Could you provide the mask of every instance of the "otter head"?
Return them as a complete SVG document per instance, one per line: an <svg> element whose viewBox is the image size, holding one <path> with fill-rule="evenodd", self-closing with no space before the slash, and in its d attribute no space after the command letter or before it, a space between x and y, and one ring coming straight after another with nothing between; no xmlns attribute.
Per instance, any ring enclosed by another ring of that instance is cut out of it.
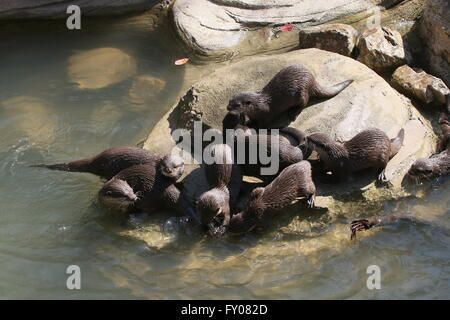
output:
<svg viewBox="0 0 450 320"><path fill-rule="evenodd" d="M229 111L225 116L222 122L222 127L224 132L227 129L235 129L240 126L245 126L245 122L246 122L244 113L236 111Z"/></svg>
<svg viewBox="0 0 450 320"><path fill-rule="evenodd" d="M426 158L420 158L415 161L412 165L407 174L414 179L419 179L424 178L428 179L433 177L435 174L435 169L434 162L430 160L432 159Z"/></svg>
<svg viewBox="0 0 450 320"><path fill-rule="evenodd" d="M230 220L229 195L225 191L217 189L213 189L204 193L197 199L196 206L196 210L200 220L203 225L207 226L211 235L216 236L222 236L225 232Z"/></svg>
<svg viewBox="0 0 450 320"><path fill-rule="evenodd" d="M130 186L126 181L114 178L113 178L106 183L99 192L99 195L101 202L111 209L117 209L125 211L137 201L138 197Z"/></svg>
<svg viewBox="0 0 450 320"><path fill-rule="evenodd" d="M168 178L174 181L178 180L182 175L184 171L184 161L181 157L173 155L167 155L165 156L164 156L161 162L160 167L162 174Z"/></svg>
<svg viewBox="0 0 450 320"><path fill-rule="evenodd" d="M257 93L253 92L241 92L243 93L239 93L232 97L232 98L229 102L227 108L228 111L241 113L245 111L247 109L253 106L258 105L258 99L259 95Z"/></svg>

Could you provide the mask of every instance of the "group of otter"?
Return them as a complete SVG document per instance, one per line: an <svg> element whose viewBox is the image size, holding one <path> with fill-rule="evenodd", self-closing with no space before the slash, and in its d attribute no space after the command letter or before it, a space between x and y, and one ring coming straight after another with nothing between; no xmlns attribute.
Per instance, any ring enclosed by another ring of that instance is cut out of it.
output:
<svg viewBox="0 0 450 320"><path fill-rule="evenodd" d="M309 71L301 65L293 65L280 70L261 91L237 93L229 102L222 129L223 133L234 132L233 143L255 144L266 152L271 154L272 141L276 142L279 164L279 171L269 176L261 176L262 164L245 160L242 164L236 162L236 148L225 143L210 146L210 153L214 159L213 163L203 165L209 186L209 190L200 195L193 204L176 183L184 171L184 161L179 157L172 155L163 156L154 152L134 147L117 147L108 149L95 156L63 164L34 166L58 170L92 173L108 180L99 192L99 199L108 207L129 212L149 212L163 208L172 209L190 217L195 223L201 224L211 236L246 233L269 222L277 212L286 207L299 197L305 197L309 207L314 207L316 189L313 179L311 162L307 160L315 150L323 172L330 172L334 181L345 181L352 173L365 169L372 169L380 181L385 180L385 169L390 159L396 155L403 143L404 129L400 130L397 136L391 140L383 131L375 128L364 130L348 141L340 144L325 133L307 134L293 127L278 128L279 132L257 133L257 129L274 129L273 124L281 115L293 121L307 105L310 97L330 98L338 94L354 81L348 80L328 88L320 86ZM439 153L427 158L416 160L407 174L416 179L450 175L450 99L447 95L447 112L440 115L439 122L443 136L441 140ZM244 208L238 209L238 200L244 175L258 177L267 183L265 187L258 187L252 190ZM387 219L377 218L353 221L351 225L352 239L358 232L395 219L391 217Z"/></svg>

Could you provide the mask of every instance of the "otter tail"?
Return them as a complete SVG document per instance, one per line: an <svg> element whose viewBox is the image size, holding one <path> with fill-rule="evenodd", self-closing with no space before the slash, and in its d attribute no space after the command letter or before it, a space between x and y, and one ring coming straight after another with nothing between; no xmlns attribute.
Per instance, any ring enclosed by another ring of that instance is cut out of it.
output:
<svg viewBox="0 0 450 320"><path fill-rule="evenodd" d="M82 159L84 160L80 160L72 162L66 163L52 164L48 165L44 164L30 165L30 167L44 168L52 170L64 171L77 172L90 172L88 167L89 161Z"/></svg>
<svg viewBox="0 0 450 320"><path fill-rule="evenodd" d="M391 150L390 159L394 157L398 152L402 146L403 145L404 137L404 129L402 128L399 132L396 138L391 139Z"/></svg>
<svg viewBox="0 0 450 320"><path fill-rule="evenodd" d="M325 88L316 83L313 89L313 94L315 97L324 98L329 98L333 97L338 94L351 84L354 80L352 79L337 84L333 86Z"/></svg>

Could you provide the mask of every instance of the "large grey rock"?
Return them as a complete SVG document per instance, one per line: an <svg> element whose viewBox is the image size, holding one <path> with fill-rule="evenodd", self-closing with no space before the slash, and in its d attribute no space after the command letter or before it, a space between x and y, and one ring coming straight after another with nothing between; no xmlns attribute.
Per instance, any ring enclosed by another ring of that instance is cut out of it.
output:
<svg viewBox="0 0 450 320"><path fill-rule="evenodd" d="M392 76L392 83L395 88L409 97L414 98L424 103L445 104L445 97L450 91L442 80L428 74L424 71L420 69L414 69L405 64L397 69Z"/></svg>
<svg viewBox="0 0 450 320"><path fill-rule="evenodd" d="M296 24L296 29L303 27L322 24L335 19L340 18L364 11L376 5L389 6L399 1L393 0L355 0L351 1L345 0L324 1L308 0L177 0L173 7L173 16L175 27L181 39L198 55L227 57L239 54L247 55L255 52L270 51L277 47L290 46L292 41L298 47L298 39L297 32L284 32L282 37L293 37L286 41L281 41L275 38L271 32L257 31L263 26L278 26L290 23Z"/></svg>
<svg viewBox="0 0 450 320"><path fill-rule="evenodd" d="M358 35L358 31L351 26L344 24L326 24L328 25L323 25L304 28L300 30L299 35L300 48L315 48L338 53L343 55L350 56L355 46Z"/></svg>
<svg viewBox="0 0 450 320"><path fill-rule="evenodd" d="M261 57L251 57L231 65L219 68L193 85L174 107L154 128L145 144L145 148L167 153L171 152L175 144L170 134L176 129L183 128L191 129L193 120L201 120L206 128L221 128L221 122L225 114L228 101L236 92L260 89L282 68L292 64L301 63L313 73L320 84L331 85L349 79L355 79L353 83L336 97L320 102L312 102L291 125L307 132L325 132L342 141L350 139L359 132L370 127L377 127L386 132L389 137L394 137L401 128L405 128L405 142L399 153L390 161L386 170L387 177L390 181L387 188L377 188L373 182L373 176L359 180L347 185L326 187L319 185L318 205L326 207L336 206L336 199L343 195L356 194L368 201L397 197L405 192L401 185L405 174L413 161L419 157L428 156L434 151L435 137L428 121L423 118L412 105L410 101L395 90L382 78L366 66L350 58L317 49L303 49L280 55ZM192 172L185 180L187 189L192 191L194 196L199 194L198 189L204 187L202 171L192 165Z"/></svg>
<svg viewBox="0 0 450 320"><path fill-rule="evenodd" d="M380 27L382 28L368 29L362 33L358 42L359 55L357 60L369 66L372 69L380 73L392 71L397 67L405 63L406 59L405 52L403 45L403 41L400 33L397 31L387 27Z"/></svg>
<svg viewBox="0 0 450 320"><path fill-rule="evenodd" d="M450 1L446 0L429 0L420 23L420 33L426 46L426 57L430 68L433 74L443 79L443 80L450 87Z"/></svg>
<svg viewBox="0 0 450 320"><path fill-rule="evenodd" d="M77 5L80 7L82 16L92 16L115 15L146 10L163 1L159 0L117 0L113 1L109 0L2 0L0 3L0 19L12 19L39 18L54 19L67 17L66 9L70 5Z"/></svg>

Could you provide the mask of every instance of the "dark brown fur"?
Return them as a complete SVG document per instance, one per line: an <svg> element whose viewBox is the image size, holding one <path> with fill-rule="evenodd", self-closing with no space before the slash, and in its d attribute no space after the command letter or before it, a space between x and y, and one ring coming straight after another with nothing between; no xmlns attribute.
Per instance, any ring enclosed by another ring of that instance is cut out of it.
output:
<svg viewBox="0 0 450 320"><path fill-rule="evenodd" d="M202 224L208 226L213 219L220 221L225 225L229 222L231 215L231 210L235 207L238 197L242 181L242 174L239 166L234 163L231 148L225 144L219 144L211 147L214 163L203 165L209 185L211 189L205 192L197 199L196 206L198 215Z"/></svg>
<svg viewBox="0 0 450 320"><path fill-rule="evenodd" d="M229 112L223 120L223 125L224 139L227 141L235 141L234 152L235 150L235 159L239 160L238 164L242 164L242 171L244 175L261 177L261 168L267 165L258 162L254 164L250 163L250 146L257 146L257 152L265 155L269 155L273 152L278 152L279 156L279 162L280 166L278 172L290 165L296 163L309 157L311 150L306 143L306 135L303 131L290 127L280 129L277 134L268 129L267 134L263 133L257 133L254 129L251 133L250 130L245 124L245 118L242 113ZM240 129L242 130L241 134L233 132L233 135L227 136L227 129L237 130ZM240 159L244 154L243 150L239 149L238 145L245 146L245 159ZM272 151L272 144L277 149ZM295 143L290 142L294 139Z"/></svg>
<svg viewBox="0 0 450 320"><path fill-rule="evenodd" d="M253 190L245 209L231 218L227 231L231 234L238 234L247 232L258 226L262 226L273 217L274 213L278 212L289 205L299 197L306 196L310 207L314 207L314 199L316 191L315 185L311 176L311 164L307 161L302 161L298 163L293 164L283 170L278 177L273 180L269 185L264 188L257 188Z"/></svg>
<svg viewBox="0 0 450 320"><path fill-rule="evenodd" d="M428 158L421 158L416 160L412 165L408 172L409 177L415 180L424 179L430 179L441 176L446 176L450 175L450 126L449 115L445 113L441 113L439 117L439 122L442 134L438 150L438 153Z"/></svg>
<svg viewBox="0 0 450 320"><path fill-rule="evenodd" d="M283 69L276 74L263 89L255 92L243 92L236 95L230 100L226 110L231 111L243 112L250 120L250 127L259 128L270 128L271 123L281 115L287 112L294 121L298 115L308 104L310 97L330 98L336 95L353 82L353 80L349 80L335 85L329 88L324 88L319 85L310 71L300 65L292 65Z"/></svg>
<svg viewBox="0 0 450 320"><path fill-rule="evenodd" d="M120 198L120 194L124 189L121 184L125 182L133 191L136 197L130 196L125 197L133 201L126 204L125 208L120 207L112 209L126 209L126 211L148 212L148 213L161 209L175 209L181 213L185 213L192 216L193 212L187 200L177 187L174 185L173 181L165 176L151 164L133 166L123 170L111 179L107 181L99 193L100 198L105 204L109 203L108 198Z"/></svg>
<svg viewBox="0 0 450 320"><path fill-rule="evenodd" d="M147 164L151 164L155 166L161 166L161 169L168 175L172 174L173 179L177 180L183 172L183 168L176 169L174 166L170 156L166 156L164 157L154 152L136 147L125 147L116 147L110 148L94 156L75 161L64 163L47 165L43 164L38 165L34 165L31 167L41 167L53 170L76 172L85 172L94 174L106 179L110 179L121 171L134 165Z"/></svg>
<svg viewBox="0 0 450 320"><path fill-rule="evenodd" d="M393 139L389 139L387 135L382 131L376 128L374 129L365 130L358 134L350 140L342 144L335 141L325 134L321 133L316 133L312 134L307 137L307 142L318 153L320 160L332 171L334 178L341 181L348 178L351 173L366 169L372 168L377 170L379 180L385 180L384 171L390 159L396 155L402 145L404 137L404 131L402 128L397 137Z"/></svg>

